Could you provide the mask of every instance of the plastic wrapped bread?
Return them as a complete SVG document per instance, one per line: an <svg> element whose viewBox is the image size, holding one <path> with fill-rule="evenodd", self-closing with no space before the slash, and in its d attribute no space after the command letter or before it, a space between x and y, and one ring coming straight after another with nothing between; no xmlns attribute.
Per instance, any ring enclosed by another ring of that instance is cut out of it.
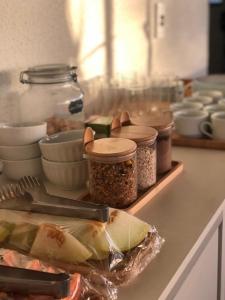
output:
<svg viewBox="0 0 225 300"><path fill-rule="evenodd" d="M102 276L111 282L117 285L123 285L128 283L139 274L152 259L157 255L164 241L158 234L155 228L135 217L120 210L111 210L109 220L105 223L84 219L78 219L65 217L14 211L0 209L0 246L4 248L19 251L19 252L45 261L72 273L78 272L88 277L90 282L101 285Z"/></svg>

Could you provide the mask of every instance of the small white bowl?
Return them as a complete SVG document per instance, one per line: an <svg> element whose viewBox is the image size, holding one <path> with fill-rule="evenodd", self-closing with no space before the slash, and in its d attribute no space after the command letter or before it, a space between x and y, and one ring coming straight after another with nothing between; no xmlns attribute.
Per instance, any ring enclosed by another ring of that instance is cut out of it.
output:
<svg viewBox="0 0 225 300"><path fill-rule="evenodd" d="M3 164L3 174L4 174L9 178L14 180L18 180L25 176L39 176L42 172L41 159L39 158L35 158L33 159L16 161L6 160L2 160Z"/></svg>
<svg viewBox="0 0 225 300"><path fill-rule="evenodd" d="M25 160L40 157L41 155L40 148L38 143L36 143L32 144L19 146L0 146L0 159L7 160L15 160L13 161L21 160Z"/></svg>
<svg viewBox="0 0 225 300"><path fill-rule="evenodd" d="M47 125L45 122L41 123L33 122L29 122L27 123L1 123L0 126L0 145L7 146L14 146L25 145L34 143L38 141L46 135L47 131Z"/></svg>
<svg viewBox="0 0 225 300"><path fill-rule="evenodd" d="M208 105L213 103L213 98L208 96L193 96L191 97L187 97L183 99L183 102L186 103L197 103L195 102L199 103L199 102L203 104L204 105Z"/></svg>
<svg viewBox="0 0 225 300"><path fill-rule="evenodd" d="M75 162L52 162L42 158L42 164L44 173L49 182L62 188L66 190L74 190L79 189L85 187L88 178L88 174L87 161L83 159L83 160Z"/></svg>
<svg viewBox="0 0 225 300"><path fill-rule="evenodd" d="M50 161L61 162L70 162L79 161L83 159L83 138L84 130L71 130L73 131L64 132L46 137L40 140L39 144L41 149L42 155L44 158Z"/></svg>

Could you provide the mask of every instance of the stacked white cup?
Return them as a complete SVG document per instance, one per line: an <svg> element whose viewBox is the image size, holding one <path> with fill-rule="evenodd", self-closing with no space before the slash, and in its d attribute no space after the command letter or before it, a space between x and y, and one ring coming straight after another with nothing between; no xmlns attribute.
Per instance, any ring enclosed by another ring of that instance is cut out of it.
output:
<svg viewBox="0 0 225 300"><path fill-rule="evenodd" d="M210 126L208 122L212 123L212 116L216 113L225 112L225 99L222 99L224 94L220 91L212 90L206 90L193 93L193 96L184 98L182 102L173 104L171 106L171 110L173 111L175 123L176 132L181 135L189 137L197 137L197 138L205 136L212 137L210 130L212 130L212 126ZM208 124L208 126L205 125Z"/></svg>

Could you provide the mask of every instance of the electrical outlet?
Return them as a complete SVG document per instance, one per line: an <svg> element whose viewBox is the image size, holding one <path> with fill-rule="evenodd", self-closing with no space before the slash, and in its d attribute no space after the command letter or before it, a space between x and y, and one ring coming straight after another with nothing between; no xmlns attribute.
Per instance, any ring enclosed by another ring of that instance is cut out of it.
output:
<svg viewBox="0 0 225 300"><path fill-rule="evenodd" d="M159 3L155 3L154 11L155 17L155 38L159 39L164 38L165 34L166 18L166 8L164 3L162 2L157 2Z"/></svg>

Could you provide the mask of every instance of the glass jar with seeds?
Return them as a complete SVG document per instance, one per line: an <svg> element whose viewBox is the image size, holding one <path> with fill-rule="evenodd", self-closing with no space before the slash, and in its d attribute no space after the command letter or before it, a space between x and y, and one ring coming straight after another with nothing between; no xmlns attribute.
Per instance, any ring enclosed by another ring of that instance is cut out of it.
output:
<svg viewBox="0 0 225 300"><path fill-rule="evenodd" d="M125 127L112 128L111 137L122 138L127 138L133 140L137 145L137 161L138 183L138 190L143 191L147 190L150 187L156 183L156 145L157 131L153 128L148 127L144 126L123 126Z"/></svg>
<svg viewBox="0 0 225 300"><path fill-rule="evenodd" d="M92 202L103 204L106 204L111 207L118 208L125 208L135 201L137 197L137 171L136 150L137 146L136 143L128 139L116 138L101 138L103 139L93 140L86 143L85 150L86 156L88 160L89 180L89 191Z"/></svg>

